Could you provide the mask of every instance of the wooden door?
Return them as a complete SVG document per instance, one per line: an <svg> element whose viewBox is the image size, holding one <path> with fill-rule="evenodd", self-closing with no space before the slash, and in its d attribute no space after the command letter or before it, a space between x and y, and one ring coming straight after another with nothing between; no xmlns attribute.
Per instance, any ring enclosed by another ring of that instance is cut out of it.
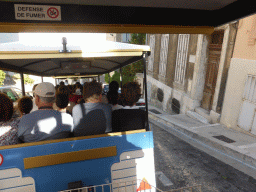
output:
<svg viewBox="0 0 256 192"><path fill-rule="evenodd" d="M212 109L213 99L215 91L216 84L218 72L219 65L221 53L222 44L223 40L224 32L222 31L217 31L213 33L211 37L211 42L209 45L209 55L208 62L206 70L205 86L204 87L202 103L202 108L207 109L205 110L210 110Z"/></svg>

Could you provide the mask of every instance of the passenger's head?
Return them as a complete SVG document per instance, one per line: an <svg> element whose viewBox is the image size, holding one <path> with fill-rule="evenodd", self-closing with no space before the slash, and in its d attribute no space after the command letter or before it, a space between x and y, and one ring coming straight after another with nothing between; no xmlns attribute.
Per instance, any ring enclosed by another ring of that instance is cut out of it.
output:
<svg viewBox="0 0 256 192"><path fill-rule="evenodd" d="M36 91L35 90L35 89L38 84L34 84L33 89L32 87L32 92ZM35 97L34 93L33 94L33 97Z"/></svg>
<svg viewBox="0 0 256 192"><path fill-rule="evenodd" d="M118 103L119 95L117 91L109 91L107 94L108 103L114 105L116 105Z"/></svg>
<svg viewBox="0 0 256 192"><path fill-rule="evenodd" d="M128 82L130 83L126 83L123 87L122 91L123 97L125 104L126 105L131 106L135 105L137 101L138 101L141 96L141 90L140 85L136 82Z"/></svg>
<svg viewBox="0 0 256 192"><path fill-rule="evenodd" d="M101 102L102 94L102 87L101 83L95 82L97 81L93 81L91 82L86 84L86 86L84 86L84 96L85 102L93 103L100 102Z"/></svg>
<svg viewBox="0 0 256 192"><path fill-rule="evenodd" d="M68 106L69 100L69 95L65 93L60 93L60 92L56 94L56 104L59 109L64 109Z"/></svg>
<svg viewBox="0 0 256 192"><path fill-rule="evenodd" d="M31 98L27 96L26 96L22 97L22 98L18 100L18 109L21 115L22 117L22 115L30 113L30 112L33 108L33 103Z"/></svg>
<svg viewBox="0 0 256 192"><path fill-rule="evenodd" d="M4 93L0 93L0 122L3 121L7 121L11 119L13 114L13 103L11 99L5 94Z"/></svg>
<svg viewBox="0 0 256 192"><path fill-rule="evenodd" d="M83 90L83 86L78 82L76 82L75 87L75 94L78 95L82 95Z"/></svg>
<svg viewBox="0 0 256 192"><path fill-rule="evenodd" d="M70 92L70 94L74 94L76 89L75 90L75 85L71 85L69 86Z"/></svg>
<svg viewBox="0 0 256 192"><path fill-rule="evenodd" d="M39 84L38 84L34 92L35 96L35 102L39 109L42 106L52 106L55 100L55 90L54 85L48 82L44 82Z"/></svg>
<svg viewBox="0 0 256 192"><path fill-rule="evenodd" d="M65 84L62 80L59 85L62 86L66 85Z"/></svg>
<svg viewBox="0 0 256 192"><path fill-rule="evenodd" d="M57 90L57 93L61 93L69 95L70 93L70 91L68 87L64 85L65 86L59 86Z"/></svg>
<svg viewBox="0 0 256 192"><path fill-rule="evenodd" d="M119 83L116 81L112 81L109 85L109 91L118 91L119 87Z"/></svg>
<svg viewBox="0 0 256 192"><path fill-rule="evenodd" d="M76 82L75 84L76 88L80 87L81 85L81 83L80 82Z"/></svg>

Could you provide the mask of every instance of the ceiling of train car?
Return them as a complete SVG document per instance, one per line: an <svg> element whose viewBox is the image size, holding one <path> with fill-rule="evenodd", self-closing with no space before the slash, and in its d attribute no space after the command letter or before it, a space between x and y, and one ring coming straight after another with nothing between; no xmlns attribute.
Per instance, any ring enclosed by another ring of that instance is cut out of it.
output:
<svg viewBox="0 0 256 192"><path fill-rule="evenodd" d="M16 22L21 23L51 23L47 21L26 21L16 20L14 16L15 13L13 4L41 4L50 5L55 4L61 6L61 18L57 21L53 23L68 24L105 25L131 25L136 26L140 25L157 26L203 26L216 27L232 21L234 21L252 14L256 13L256 4L250 0L146 0L106 0L36 0L0 0L0 22L5 23L12 23ZM127 32L132 33L135 29ZM7 29L7 31L12 31L11 29ZM116 30L109 30L112 32ZM105 32L101 30L100 32Z"/></svg>
<svg viewBox="0 0 256 192"><path fill-rule="evenodd" d="M75 0L77 1L71 0L22 0L22 2L45 3L68 4L92 5L96 5L117 6L122 6L143 7L153 7L172 8L193 9L209 10L213 10L220 9L238 0L146 0L148 1L142 0L107 0ZM21 2L20 0L11 0L14 2Z"/></svg>

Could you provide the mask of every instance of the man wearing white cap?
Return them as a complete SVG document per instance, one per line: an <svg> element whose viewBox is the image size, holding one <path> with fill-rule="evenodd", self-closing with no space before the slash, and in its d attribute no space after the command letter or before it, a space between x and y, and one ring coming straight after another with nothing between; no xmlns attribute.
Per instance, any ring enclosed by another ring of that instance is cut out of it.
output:
<svg viewBox="0 0 256 192"><path fill-rule="evenodd" d="M26 115L22 117L18 126L18 137L24 142L32 142L46 140L64 138L68 137L73 130L73 120L72 116L66 113L62 113L53 109L53 104L55 100L55 89L52 83L44 82L39 84L38 84L34 91L35 97L35 102L38 108L38 110Z"/></svg>

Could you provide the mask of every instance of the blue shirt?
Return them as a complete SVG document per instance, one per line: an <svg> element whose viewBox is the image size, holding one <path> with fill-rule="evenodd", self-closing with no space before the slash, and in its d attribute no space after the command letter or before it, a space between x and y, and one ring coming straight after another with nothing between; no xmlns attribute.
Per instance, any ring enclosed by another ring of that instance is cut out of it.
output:
<svg viewBox="0 0 256 192"><path fill-rule="evenodd" d="M40 141L44 140L51 139L65 138L64 134L59 134L63 132L65 133L69 133L73 131L73 120L72 116L66 113L62 113L58 111L50 109L50 110L46 109L48 110L38 110L26 115L22 117L18 126L18 137L22 139L25 142L31 142Z"/></svg>
<svg viewBox="0 0 256 192"><path fill-rule="evenodd" d="M102 134L106 132L111 132L112 130L111 126L112 114L112 110L110 105L101 103L84 103L75 106L72 111L72 113L74 124L74 136L82 136L91 135Z"/></svg>

